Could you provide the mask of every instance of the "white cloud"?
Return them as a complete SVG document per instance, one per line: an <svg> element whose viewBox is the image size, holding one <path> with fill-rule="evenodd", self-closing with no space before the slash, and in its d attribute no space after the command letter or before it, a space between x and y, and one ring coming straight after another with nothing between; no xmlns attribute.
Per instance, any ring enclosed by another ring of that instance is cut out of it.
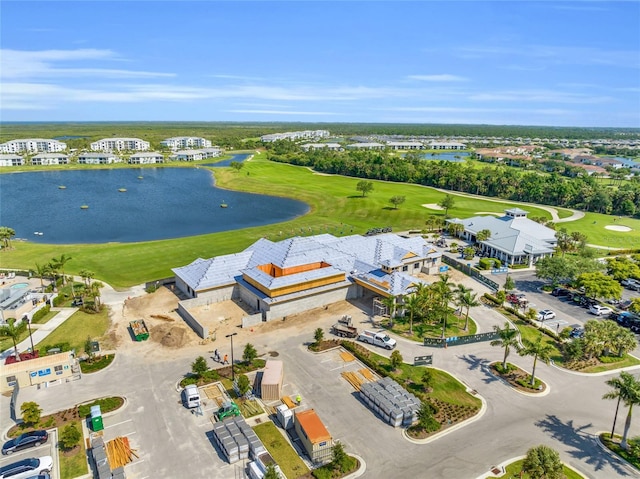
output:
<svg viewBox="0 0 640 479"><path fill-rule="evenodd" d="M594 96L572 92L549 90L504 90L506 91L486 92L477 93L469 95L469 100L478 101L489 101L494 102L498 101L505 102L515 102L519 103L534 102L569 104L595 104L611 102L613 98L606 96Z"/></svg>
<svg viewBox="0 0 640 479"><path fill-rule="evenodd" d="M46 78L88 76L116 78L159 77L176 76L171 73L165 73L118 69L86 67L86 62L99 62L103 64L108 61L121 61L125 60L111 50L97 49L53 50L29 51L2 49L0 53L0 76L4 78L30 80L38 80ZM72 62L81 62L83 66L76 68L62 67L58 66L61 62L67 63Z"/></svg>
<svg viewBox="0 0 640 479"><path fill-rule="evenodd" d="M469 80L464 77L459 76L450 74L433 74L431 75L409 75L407 78L411 80L425 81L430 82L464 82Z"/></svg>

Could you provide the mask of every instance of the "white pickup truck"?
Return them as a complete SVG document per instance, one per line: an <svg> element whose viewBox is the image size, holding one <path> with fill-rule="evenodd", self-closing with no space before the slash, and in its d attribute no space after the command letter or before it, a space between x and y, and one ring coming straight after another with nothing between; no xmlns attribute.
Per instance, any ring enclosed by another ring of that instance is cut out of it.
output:
<svg viewBox="0 0 640 479"><path fill-rule="evenodd" d="M383 331L377 332L365 330L358 335L357 339L362 342L378 346L390 350L395 348L396 344L396 340L390 337Z"/></svg>

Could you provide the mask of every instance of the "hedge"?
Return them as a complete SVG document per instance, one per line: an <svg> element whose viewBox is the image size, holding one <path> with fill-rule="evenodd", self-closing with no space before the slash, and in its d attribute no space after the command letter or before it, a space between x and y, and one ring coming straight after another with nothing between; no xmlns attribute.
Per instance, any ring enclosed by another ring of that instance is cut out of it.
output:
<svg viewBox="0 0 640 479"><path fill-rule="evenodd" d="M33 314L32 321L36 321L42 318L47 315L50 311L51 307L47 304L42 308L35 313Z"/></svg>

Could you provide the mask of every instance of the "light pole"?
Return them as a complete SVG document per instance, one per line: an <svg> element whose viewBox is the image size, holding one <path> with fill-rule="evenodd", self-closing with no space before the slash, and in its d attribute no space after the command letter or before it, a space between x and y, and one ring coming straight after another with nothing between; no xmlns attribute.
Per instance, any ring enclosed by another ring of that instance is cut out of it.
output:
<svg viewBox="0 0 640 479"><path fill-rule="evenodd" d="M234 363L233 344L233 336L237 335L237 333L235 332L225 336L226 338L230 338L231 344L231 366L232 378L232 382L235 382L234 367Z"/></svg>

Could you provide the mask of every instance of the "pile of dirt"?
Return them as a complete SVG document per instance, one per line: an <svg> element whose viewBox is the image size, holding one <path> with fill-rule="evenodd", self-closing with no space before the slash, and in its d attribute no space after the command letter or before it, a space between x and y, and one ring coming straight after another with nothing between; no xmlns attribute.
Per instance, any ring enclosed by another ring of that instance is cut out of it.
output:
<svg viewBox="0 0 640 479"><path fill-rule="evenodd" d="M179 348L186 345L189 341L186 328L179 326L171 326L161 325L152 328L150 332L150 336L153 341L157 342L166 347L173 348Z"/></svg>

